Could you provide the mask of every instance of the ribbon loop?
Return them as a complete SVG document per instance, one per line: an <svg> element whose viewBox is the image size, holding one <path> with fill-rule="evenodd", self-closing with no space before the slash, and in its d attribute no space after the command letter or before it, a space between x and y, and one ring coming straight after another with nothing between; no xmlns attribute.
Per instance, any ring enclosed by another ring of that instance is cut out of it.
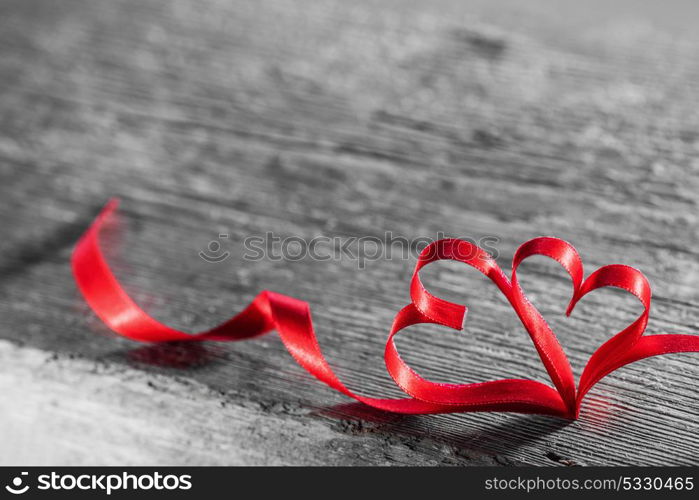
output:
<svg viewBox="0 0 699 500"><path fill-rule="evenodd" d="M413 273L410 287L411 299L416 308L436 323L456 329L461 331L467 310L466 306L450 302L435 296L428 292L420 280L419 271L428 264L441 260L452 260L464 263L478 270L492 280L500 287L509 288L509 283L499 267L492 258L492 256L474 244L464 240L451 238L439 240L426 246L420 254Z"/></svg>

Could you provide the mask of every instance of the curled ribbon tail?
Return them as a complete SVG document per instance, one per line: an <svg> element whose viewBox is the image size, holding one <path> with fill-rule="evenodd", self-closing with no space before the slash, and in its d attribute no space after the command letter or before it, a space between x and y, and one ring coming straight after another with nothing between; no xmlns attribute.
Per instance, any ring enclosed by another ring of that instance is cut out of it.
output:
<svg viewBox="0 0 699 500"><path fill-rule="evenodd" d="M116 208L117 200L112 200L104 208L77 244L72 256L72 267L77 286L91 308L114 332L136 341L145 342L189 341L237 341L261 335L273 329L277 330L284 345L296 362L311 374L332 388L365 404L381 410L406 414L426 414L483 411L506 411L564 416L567 411L557 392L544 384L527 380L505 380L471 384L435 384L422 379L400 359L393 342L393 336L403 327L421 322L435 322L411 304L399 312L387 344L385 356L386 363L401 388L409 395L405 398L371 398L354 393L341 382L324 357L314 331L309 304L293 297L269 291L263 291L241 312L222 324L200 333L191 334L169 327L150 316L133 301L112 272L100 248L99 235L103 225ZM427 313L439 314L427 306ZM418 378L412 379L404 373L414 374Z"/></svg>
<svg viewBox="0 0 699 500"><path fill-rule="evenodd" d="M584 395L602 378L622 366L652 356L670 353L699 351L699 335L663 335L643 336L649 317L651 295L649 283L640 271L623 265L603 266L584 280L582 262L572 245L555 238L536 238L521 245L513 258L511 282L487 252L470 242L454 238L439 240L429 245L421 252L410 282L411 302L396 314L384 349L384 359L387 371L407 398L377 398L364 396L351 391L334 372L323 354L314 329L309 303L296 298L266 290L261 291L246 308L222 324L198 333L189 333L169 327L149 315L132 299L113 273L100 248L99 235L105 223L117 208L118 200L110 200L77 243L71 258L72 271L78 288L96 315L116 333L139 342L198 341L238 341L277 331L284 346L301 367L334 390L377 409L404 414L424 414L491 411L545 414L570 419L577 418ZM524 379L506 379L457 384L430 381L420 375L400 357L394 338L407 327L422 324L434 324L457 330L462 330L467 308L432 295L421 282L419 272L423 267L439 260L454 260L471 266L489 278L507 298L528 332L555 388L537 381ZM517 279L517 268L526 258L541 255L556 260L568 272L573 284L573 295L567 310L568 315L586 294L603 287L616 287L633 294L645 308L637 319L598 348L589 359L576 390L572 369L563 348L542 315L527 299Z"/></svg>

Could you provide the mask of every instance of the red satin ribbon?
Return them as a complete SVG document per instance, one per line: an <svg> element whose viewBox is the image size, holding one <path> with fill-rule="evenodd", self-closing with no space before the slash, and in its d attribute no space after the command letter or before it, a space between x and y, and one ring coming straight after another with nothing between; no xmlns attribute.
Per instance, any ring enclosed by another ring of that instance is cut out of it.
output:
<svg viewBox="0 0 699 500"><path fill-rule="evenodd" d="M543 237L533 239L520 246L514 256L510 281L489 254L474 244L458 239L443 239L430 244L420 254L410 285L411 303L398 312L391 328L384 354L387 369L394 381L410 397L395 399L370 398L353 393L337 377L322 354L314 332L309 305L304 301L270 291L262 291L243 311L224 323L210 330L196 334L189 334L166 326L145 313L129 296L112 273L100 249L98 238L104 222L117 208L118 200L112 200L105 207L77 244L72 257L72 268L77 285L94 312L114 331L131 339L144 342L189 341L224 341L243 340L276 329L288 351L302 367L329 386L367 405L387 411L410 414L492 411L547 414L573 419L578 418L582 398L600 379L622 366L652 356L669 353L699 351L699 335L643 335L648 320L651 297L650 285L641 272L628 266L610 265L600 268L585 279L581 259L570 243L555 238ZM508 379L466 384L435 383L420 376L399 356L393 337L408 326L420 323L435 323L461 331L467 308L431 295L420 282L419 271L426 265L437 260L454 260L470 265L492 280L509 301L529 334L555 388L534 380ZM542 255L557 261L570 275L573 285L573 294L566 314L570 314L579 300L593 290L610 286L625 290L638 298L645 309L638 318L596 350L587 363L577 389L569 361L552 330L538 311L526 298L518 282L516 271L521 262L533 255Z"/></svg>

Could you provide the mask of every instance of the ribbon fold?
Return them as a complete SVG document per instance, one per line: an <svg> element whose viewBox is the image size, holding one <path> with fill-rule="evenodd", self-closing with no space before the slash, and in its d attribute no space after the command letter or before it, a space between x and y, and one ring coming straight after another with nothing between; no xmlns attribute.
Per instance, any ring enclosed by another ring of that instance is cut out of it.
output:
<svg viewBox="0 0 699 500"><path fill-rule="evenodd" d="M322 353L315 334L308 302L270 291L263 291L242 311L224 323L207 331L191 334L174 329L152 318L133 301L113 274L100 248L99 234L107 218L117 209L118 201L114 198L104 208L76 245L71 260L73 273L79 289L96 315L116 333L139 342L195 341L236 341L258 336L276 330L289 353L307 371L334 389L369 406L387 411L408 414L425 414L488 411L547 414L577 420L584 395L601 379L620 367L651 356L681 352L699 352L699 336L670 334L643 336L648 321L651 299L650 285L644 275L636 269L621 265L603 266L585 279L581 259L573 246L562 240L549 237L534 238L521 245L514 254L511 281L488 253L472 243L458 239L444 239L431 243L420 253L410 284L411 303L397 313L390 330L384 354L387 371L408 397L392 399L371 398L351 392L334 373ZM420 281L419 272L424 266L439 260L454 260L471 266L489 278L509 301L530 336L554 386L527 379L507 379L465 384L436 383L421 377L399 355L393 338L405 328L419 323L434 323L462 331L467 307L433 296ZM569 361L554 333L539 312L527 299L517 279L517 268L526 259L534 255L542 255L557 261L569 274L573 287L572 297L566 312L567 316L585 295L599 288L615 287L632 293L645 308L638 318L603 344L593 353L584 369L577 388Z"/></svg>

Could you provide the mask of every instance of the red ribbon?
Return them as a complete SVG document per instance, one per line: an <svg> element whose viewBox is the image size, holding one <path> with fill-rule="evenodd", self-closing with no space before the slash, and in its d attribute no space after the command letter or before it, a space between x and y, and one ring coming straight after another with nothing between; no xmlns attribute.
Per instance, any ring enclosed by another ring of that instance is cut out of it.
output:
<svg viewBox="0 0 699 500"><path fill-rule="evenodd" d="M600 379L624 365L652 356L669 353L699 351L699 335L661 335L643 336L649 316L651 293L649 282L640 271L624 265L609 265L600 268L585 279L581 260L573 246L563 240L547 237L536 238L521 244L514 256L510 281L489 254L476 245L460 239L443 239L428 245L419 255L410 286L411 303L397 313L387 340L384 357L387 369L394 381L410 397L395 399L370 398L353 393L337 377L322 354L314 332L309 305L304 301L270 291L262 291L243 311L224 323L210 330L196 334L189 334L166 326L145 313L129 296L112 273L100 249L98 238L104 222L117 209L118 201L113 199L105 207L77 244L72 257L72 268L77 285L94 312L114 331L133 340L146 342L187 341L235 341L258 336L275 329L288 351L302 367L329 386L372 407L397 413L420 414L483 411L494 411L547 414L573 419L578 417L582 398ZM467 307L431 295L420 282L419 272L425 265L439 260L455 260L470 265L491 279L509 301L529 334L554 386L531 380L508 379L466 384L435 383L420 376L399 356L393 337L408 326L420 323L432 323L462 330ZM639 317L597 349L590 358L576 387L570 363L555 335L540 313L527 299L518 282L516 271L521 262L533 255L542 255L555 260L568 272L573 284L573 293L566 314L570 314L579 300L592 291L604 287L617 287L634 295L645 308Z"/></svg>

